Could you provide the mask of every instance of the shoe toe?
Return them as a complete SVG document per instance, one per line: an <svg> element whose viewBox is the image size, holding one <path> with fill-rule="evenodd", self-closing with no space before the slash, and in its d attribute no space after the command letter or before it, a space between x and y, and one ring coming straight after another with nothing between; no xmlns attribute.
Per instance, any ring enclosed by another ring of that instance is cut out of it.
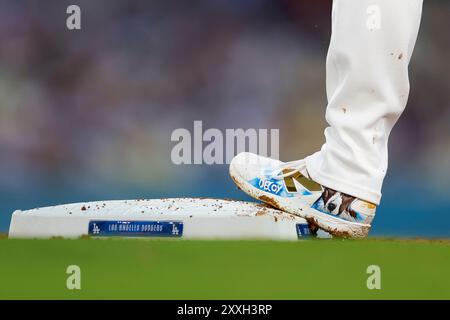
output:
<svg viewBox="0 0 450 320"><path fill-rule="evenodd" d="M246 152L242 152L235 156L232 160L230 164L230 174L239 174L243 179L249 180L255 177L263 174L263 172L272 170L281 164L281 162L277 160L257 155L257 154Z"/></svg>

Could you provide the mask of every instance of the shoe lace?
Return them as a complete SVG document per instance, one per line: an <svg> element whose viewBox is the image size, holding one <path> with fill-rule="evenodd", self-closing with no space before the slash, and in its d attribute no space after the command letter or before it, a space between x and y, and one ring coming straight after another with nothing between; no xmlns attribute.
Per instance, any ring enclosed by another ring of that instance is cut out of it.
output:
<svg viewBox="0 0 450 320"><path fill-rule="evenodd" d="M286 177L290 177L303 170L306 169L306 163L304 159L300 160L299 160L287 162L277 168L273 176L275 179L280 180Z"/></svg>

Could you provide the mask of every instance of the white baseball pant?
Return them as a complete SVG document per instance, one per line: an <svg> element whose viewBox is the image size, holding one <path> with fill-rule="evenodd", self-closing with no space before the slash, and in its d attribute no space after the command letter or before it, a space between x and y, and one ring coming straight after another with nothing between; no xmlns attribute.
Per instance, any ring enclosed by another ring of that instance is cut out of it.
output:
<svg viewBox="0 0 450 320"><path fill-rule="evenodd" d="M388 140L390 132L406 106L409 93L408 66L418 34L422 10L423 0L334 0L332 14L332 34L327 59L327 92L328 104L326 112L326 119L329 125L325 130L326 141L321 150L306 159L308 172L314 180L323 185L373 203L378 205L381 198L381 190L388 164Z"/></svg>

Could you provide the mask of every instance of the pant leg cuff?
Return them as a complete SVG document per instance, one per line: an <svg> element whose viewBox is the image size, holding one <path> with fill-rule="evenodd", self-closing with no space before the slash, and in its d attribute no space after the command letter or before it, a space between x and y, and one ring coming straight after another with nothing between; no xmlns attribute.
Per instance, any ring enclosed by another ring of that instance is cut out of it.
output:
<svg viewBox="0 0 450 320"><path fill-rule="evenodd" d="M380 204L382 194L380 192L368 189L361 186L355 185L350 182L333 176L325 172L321 172L318 167L319 167L320 157L321 157L320 152L318 152L306 158L306 166L309 174L312 179L316 182L326 187L358 198L372 203L376 205Z"/></svg>

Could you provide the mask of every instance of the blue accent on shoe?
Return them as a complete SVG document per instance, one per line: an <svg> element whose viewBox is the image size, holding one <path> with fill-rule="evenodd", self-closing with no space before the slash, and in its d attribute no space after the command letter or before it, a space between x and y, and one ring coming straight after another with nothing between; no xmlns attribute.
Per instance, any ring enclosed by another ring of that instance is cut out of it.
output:
<svg viewBox="0 0 450 320"><path fill-rule="evenodd" d="M293 197L296 195L311 195L312 193L305 189L294 192L289 192L286 188L283 180L275 179L269 176L264 178L255 178L249 181L248 181L251 185L260 190L282 197Z"/></svg>

